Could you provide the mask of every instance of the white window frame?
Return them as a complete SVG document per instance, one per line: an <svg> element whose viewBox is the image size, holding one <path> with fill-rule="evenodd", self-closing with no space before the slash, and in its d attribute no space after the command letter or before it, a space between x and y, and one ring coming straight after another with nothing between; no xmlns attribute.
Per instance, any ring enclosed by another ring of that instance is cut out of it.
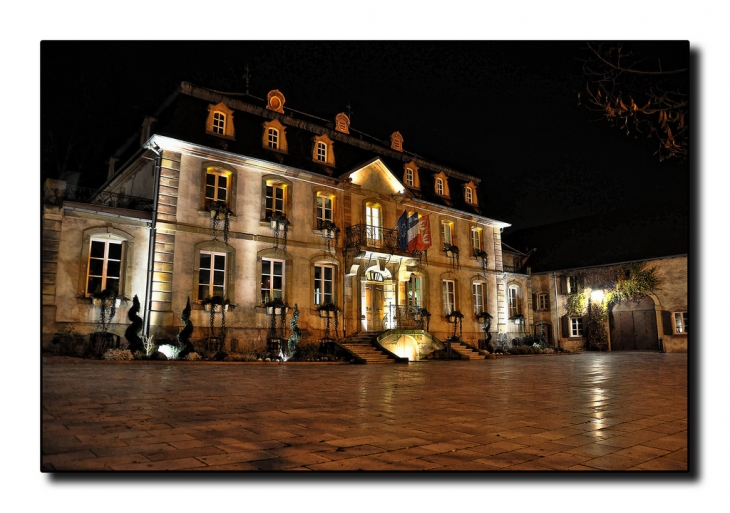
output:
<svg viewBox="0 0 730 513"><path fill-rule="evenodd" d="M470 187L466 187L465 190L465 198L467 203L471 204L474 201L472 200L473 196L472 190Z"/></svg>
<svg viewBox="0 0 730 513"><path fill-rule="evenodd" d="M455 280L442 280L442 296L444 311L444 315L448 315L456 310Z"/></svg>
<svg viewBox="0 0 730 513"><path fill-rule="evenodd" d="M569 320L570 333L570 337L583 337L583 325L581 317L570 317Z"/></svg>
<svg viewBox="0 0 730 513"><path fill-rule="evenodd" d="M443 196L444 194L444 188L443 179L437 177L436 182L436 190L437 194Z"/></svg>
<svg viewBox="0 0 730 513"><path fill-rule="evenodd" d="M228 258L226 253L217 252L213 251L201 250L198 255L198 260L199 264L198 271L198 291L197 289L198 300L202 300L217 295L226 298L227 288ZM224 267L222 271L223 274L223 290L217 293L215 289L221 287L215 285L215 272L222 272L214 268L217 259L223 257ZM210 255L210 263L211 267L203 267L201 259L202 255ZM209 273L208 283L203 283L201 279L201 273L207 270ZM201 294L201 287L206 286L208 290L205 295Z"/></svg>
<svg viewBox="0 0 730 513"><path fill-rule="evenodd" d="M278 129L272 127L268 127L267 143L269 148L279 150L279 133Z"/></svg>
<svg viewBox="0 0 730 513"><path fill-rule="evenodd" d="M548 308L548 294L542 293L541 293L537 295L537 309L540 310L547 310Z"/></svg>
<svg viewBox="0 0 730 513"><path fill-rule="evenodd" d="M206 200L221 201L228 203L230 196L229 192L231 185L231 175L229 173L215 169L208 169L206 173L205 196ZM214 184L208 184L208 177L213 175L214 179ZM208 194L208 188L213 187L213 194L212 196ZM220 186L221 178L225 179L225 186ZM224 193L225 198L221 198L221 189Z"/></svg>
<svg viewBox="0 0 730 513"><path fill-rule="evenodd" d="M412 169L410 168L406 168L406 172L405 177L406 185L413 187L414 185L414 173Z"/></svg>
<svg viewBox="0 0 730 513"><path fill-rule="evenodd" d="M265 211L265 215L266 219L270 219L274 213L279 213L287 217L287 188L286 184L271 182L272 183L266 182ZM276 197L276 191L281 191L281 198ZM271 203L271 207L268 206L269 200ZM280 202L281 206L276 205Z"/></svg>
<svg viewBox="0 0 730 513"><path fill-rule="evenodd" d="M673 316L674 334L688 334L688 311L679 311L677 312L673 312Z"/></svg>
<svg viewBox="0 0 730 513"><path fill-rule="evenodd" d="M335 266L330 264L316 264L314 267L313 294L314 300L314 305L320 305L328 303L334 304L335 300ZM317 277L317 272L319 270L321 276ZM327 292L327 285L328 283L330 292ZM329 271L329 280L327 277L327 271Z"/></svg>
<svg viewBox="0 0 730 513"><path fill-rule="evenodd" d="M382 207L378 204L372 204L368 203L366 206L366 234L368 247L380 247L382 243L381 241L382 219Z"/></svg>
<svg viewBox="0 0 730 513"><path fill-rule="evenodd" d="M573 275L570 275L566 277L566 282L568 290L568 293L571 294L578 292L578 283L577 276Z"/></svg>
<svg viewBox="0 0 730 513"><path fill-rule="evenodd" d="M520 289L515 286L510 286L508 289L508 310L510 318L520 315Z"/></svg>
<svg viewBox="0 0 730 513"><path fill-rule="evenodd" d="M472 228L472 247L473 251L482 251L482 228Z"/></svg>
<svg viewBox="0 0 730 513"><path fill-rule="evenodd" d="M117 294L122 293L124 266L123 268L124 250L123 241L115 239L103 238L97 238L91 237L89 245L89 255L87 263L87 271L85 293L87 297L95 293L95 291L89 291L89 282L91 278L101 278L101 286L100 291L106 290L108 286L107 280L112 279L118 279ZM92 249L94 242L104 244L104 250L102 258L92 256ZM109 262L119 262L119 277L108 277L109 266ZM91 274L91 266L92 260L102 260L102 269L101 274ZM109 258L109 249L111 244L119 245L120 259Z"/></svg>
<svg viewBox="0 0 730 513"><path fill-rule="evenodd" d="M226 116L223 112L219 111L215 111L213 115L213 124L212 131L216 134L221 135L225 135Z"/></svg>
<svg viewBox="0 0 730 513"><path fill-rule="evenodd" d="M286 283L286 264L284 260L266 258L262 258L262 264L259 291L259 296L262 304L263 304L274 299L279 299L284 300L284 295ZM281 284L280 288L275 288L274 283L274 278L279 275L275 274L275 264L281 264ZM268 292L265 294L264 281L264 277L269 276L269 281Z"/></svg>
<svg viewBox="0 0 730 513"><path fill-rule="evenodd" d="M317 141L317 160L321 162L327 162L327 144L321 141Z"/></svg>
<svg viewBox="0 0 730 513"><path fill-rule="evenodd" d="M484 308L484 282L476 282L472 284L472 292L474 307L474 314L477 315L485 311Z"/></svg>
<svg viewBox="0 0 730 513"><path fill-rule="evenodd" d="M316 198L317 206L317 219L320 221L327 221L332 222L334 218L333 216L334 208L334 200L333 196L324 194L318 193Z"/></svg>
<svg viewBox="0 0 730 513"><path fill-rule="evenodd" d="M453 223L449 221L441 221L441 230L442 240L444 245L449 245L449 246L453 245Z"/></svg>
<svg viewBox="0 0 730 513"><path fill-rule="evenodd" d="M417 274L412 273L406 285L406 295L408 307L412 311L423 305L423 277Z"/></svg>

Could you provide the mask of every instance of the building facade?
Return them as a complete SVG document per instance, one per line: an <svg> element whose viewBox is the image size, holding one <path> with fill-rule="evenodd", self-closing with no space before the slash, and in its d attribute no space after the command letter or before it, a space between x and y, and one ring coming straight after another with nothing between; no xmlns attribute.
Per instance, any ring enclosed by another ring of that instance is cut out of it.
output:
<svg viewBox="0 0 730 513"><path fill-rule="evenodd" d="M404 136L395 131L387 142L375 140L352 129L345 112L329 122L286 108L284 95L275 89L264 99L233 97L184 83L154 116L144 121L138 144L122 149L111 161L108 181L97 191L88 193L57 180L46 183L43 224L43 337L46 342L58 331L72 324L82 333L94 332L99 313L93 297L112 289L117 308L109 330L121 336L128 325L127 314L136 295L141 302L146 334L173 339L183 325L180 316L189 298L195 340L209 336L210 298L225 299L226 348L264 348L271 325L271 307L278 299L292 310L296 304L304 340L316 341L328 334L340 339L356 334L406 330L426 332L438 341L456 335L476 346L487 328L494 334L529 332L533 323L532 284L524 263L529 255L502 246L501 231L510 224L485 216L479 202L478 178L404 151ZM402 352L411 359L424 359L431 348L417 337ZM322 315L323 305L334 305L338 311L332 326Z"/></svg>

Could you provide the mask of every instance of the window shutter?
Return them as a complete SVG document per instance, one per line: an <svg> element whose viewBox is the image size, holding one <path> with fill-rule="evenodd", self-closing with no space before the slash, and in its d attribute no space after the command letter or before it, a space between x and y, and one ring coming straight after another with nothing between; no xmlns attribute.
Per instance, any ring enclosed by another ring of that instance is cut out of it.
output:
<svg viewBox="0 0 730 513"><path fill-rule="evenodd" d="M672 313L668 311L662 311L661 314L663 327L664 335L674 335L674 328L672 316Z"/></svg>
<svg viewBox="0 0 730 513"><path fill-rule="evenodd" d="M550 293L546 294L546 307L549 311L550 310Z"/></svg>
<svg viewBox="0 0 730 513"><path fill-rule="evenodd" d="M533 311L537 311L538 309L537 296L536 294L532 294L532 301Z"/></svg>
<svg viewBox="0 0 730 513"><path fill-rule="evenodd" d="M567 293L567 277L564 275L562 275L558 277L558 293L562 295L568 294Z"/></svg>
<svg viewBox="0 0 730 513"><path fill-rule="evenodd" d="M313 220L314 228L317 229L318 227L318 211L317 207L318 197L317 193L315 192L313 200Z"/></svg>
<svg viewBox="0 0 730 513"><path fill-rule="evenodd" d="M570 333L569 318L567 315L565 315L561 317L561 336L565 338L566 338L570 337Z"/></svg>
<svg viewBox="0 0 730 513"><path fill-rule="evenodd" d="M586 314L582 316L582 337L587 337L587 333L588 321L589 318L587 312Z"/></svg>
<svg viewBox="0 0 730 513"><path fill-rule="evenodd" d="M584 288L584 276L585 275L581 274L576 276L576 280L577 288L579 292L583 292Z"/></svg>

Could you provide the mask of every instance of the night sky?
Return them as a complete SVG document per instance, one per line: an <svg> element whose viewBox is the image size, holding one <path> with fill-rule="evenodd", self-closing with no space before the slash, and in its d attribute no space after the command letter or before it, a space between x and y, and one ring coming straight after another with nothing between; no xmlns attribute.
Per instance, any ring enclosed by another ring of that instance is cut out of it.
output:
<svg viewBox="0 0 730 513"><path fill-rule="evenodd" d="M99 186L106 177L106 161L139 127L144 116L152 114L182 81L225 92L245 92L246 65L250 72L249 93L263 99L270 89L279 89L286 96L286 107L331 120L351 104L353 128L385 141L396 129L402 133L406 150L481 178L480 200L486 216L511 223L515 229L667 201L686 207L689 162L659 161L653 154L655 142L628 137L579 103L578 94L586 88L580 60L590 57L584 42L274 42L47 42L41 43L41 177L57 177L61 170L81 172L80 185ZM634 49L648 58L661 57L664 65L688 65L688 43L649 43L633 44ZM69 142L75 145L65 158Z"/></svg>

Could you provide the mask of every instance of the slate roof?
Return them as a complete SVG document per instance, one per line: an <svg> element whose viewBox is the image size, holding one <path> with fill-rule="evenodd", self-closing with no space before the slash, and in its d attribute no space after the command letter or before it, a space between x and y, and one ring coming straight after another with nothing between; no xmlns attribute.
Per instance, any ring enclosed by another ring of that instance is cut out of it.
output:
<svg viewBox="0 0 730 513"><path fill-rule="evenodd" d="M646 206L624 211L576 219L504 233L502 238L511 246L525 250L536 248L529 261L533 273L553 271L688 254L690 246L689 211L670 204L656 206Z"/></svg>
<svg viewBox="0 0 730 513"><path fill-rule="evenodd" d="M205 127L209 106L217 102L183 93L182 86L154 116L157 120L153 127L153 133L208 147L224 149L229 152L269 161L310 172L337 178L378 156L397 178L402 181L404 165L414 159L419 168L420 190L411 190L415 197L434 204L450 207L470 214L486 216L486 198L475 189L480 206L468 205L464 199L463 186L471 180L477 185L480 179L406 152L398 152L391 149L388 142L375 141L356 132L351 126L351 135L334 131L334 122L326 122L316 117L284 108L285 115L265 110L265 100L238 96L229 98L222 94L191 86L196 91L220 95L225 104L234 111L235 140L206 134ZM262 142L264 120L276 118L285 125L288 150L286 154L264 148ZM333 140L335 167L316 163L312 158L313 135L325 133ZM435 194L433 175L441 171L446 173L451 194L449 200ZM134 143L139 140L139 131L136 140L133 136L117 154L122 164L132 157L139 148ZM235 102L241 102L253 107L254 112L237 109Z"/></svg>

